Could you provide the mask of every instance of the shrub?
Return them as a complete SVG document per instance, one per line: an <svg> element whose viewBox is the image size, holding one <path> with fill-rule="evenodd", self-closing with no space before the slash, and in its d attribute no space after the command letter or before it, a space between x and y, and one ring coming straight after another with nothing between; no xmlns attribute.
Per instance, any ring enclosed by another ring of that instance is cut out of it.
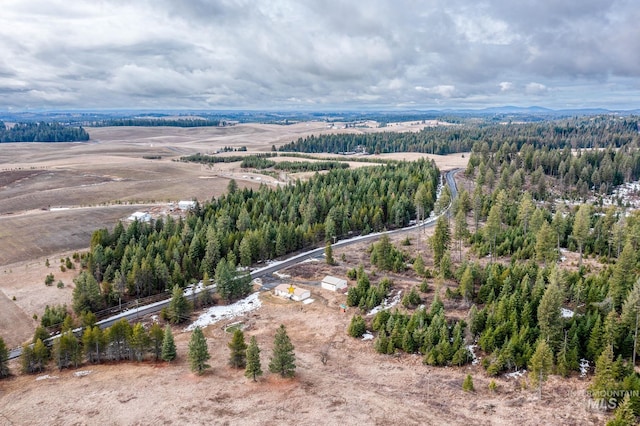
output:
<svg viewBox="0 0 640 426"><path fill-rule="evenodd" d="M51 273L47 275L44 282L46 284L44 285L50 286L52 285L55 279L53 274Z"/></svg>
<svg viewBox="0 0 640 426"><path fill-rule="evenodd" d="M366 324L363 318L359 315L354 315L349 326L348 331L349 335L355 338L359 338L363 336L366 331Z"/></svg>
<svg viewBox="0 0 640 426"><path fill-rule="evenodd" d="M464 380L462 387L463 391L467 392L471 392L474 391L474 387L472 377L469 373Z"/></svg>
<svg viewBox="0 0 640 426"><path fill-rule="evenodd" d="M355 268L351 269L349 269L346 274L349 279L354 280L355 280L357 276L357 272Z"/></svg>
<svg viewBox="0 0 640 426"><path fill-rule="evenodd" d="M415 288L416 287L412 287L411 291L405 294L402 299L402 305L407 308L418 306L421 302L420 296L419 295Z"/></svg>

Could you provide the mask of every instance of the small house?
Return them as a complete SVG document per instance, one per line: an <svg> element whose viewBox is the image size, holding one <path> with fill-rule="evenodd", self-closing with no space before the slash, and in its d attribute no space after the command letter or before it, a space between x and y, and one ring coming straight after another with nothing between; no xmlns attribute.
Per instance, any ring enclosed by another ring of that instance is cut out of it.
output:
<svg viewBox="0 0 640 426"><path fill-rule="evenodd" d="M194 209L196 205L196 202L194 201L186 201L182 200L184 201L179 201L178 205L179 209L184 211Z"/></svg>
<svg viewBox="0 0 640 426"><path fill-rule="evenodd" d="M310 297L311 295L310 291L305 289L300 288L293 285L287 284L280 284L274 288L274 295L281 297L290 299L296 301L301 301L306 299Z"/></svg>
<svg viewBox="0 0 640 426"><path fill-rule="evenodd" d="M135 212L127 218L128 220L133 222L133 221L137 220L139 222L145 223L149 223L151 220L151 215L147 212Z"/></svg>
<svg viewBox="0 0 640 426"><path fill-rule="evenodd" d="M328 290L335 291L341 291L347 289L347 281L343 279L338 278L331 276L326 276L321 283L321 287Z"/></svg>

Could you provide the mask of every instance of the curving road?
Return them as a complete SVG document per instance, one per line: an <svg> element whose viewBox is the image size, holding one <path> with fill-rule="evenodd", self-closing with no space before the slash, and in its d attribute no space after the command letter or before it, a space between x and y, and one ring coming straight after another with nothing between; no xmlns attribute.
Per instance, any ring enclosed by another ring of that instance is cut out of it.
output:
<svg viewBox="0 0 640 426"><path fill-rule="evenodd" d="M321 256L324 252L325 248L321 247L291 257L283 261L275 262L268 266L252 271L250 275L252 279L259 278L287 268L304 260ZM133 320L145 315L161 311L161 309L169 305L171 299L167 299L147 305L146 305L120 313L116 315L97 322L98 327L105 328L110 326L117 321L123 318L129 320ZM337 248L378 239L382 235L390 235L406 233L413 231L420 228L428 228L434 226L439 216L428 219L419 224L399 229L369 234L364 236L359 236L334 243L332 247ZM445 178L450 190L452 200L456 198L458 194L454 176L462 169L455 169L445 173ZM9 360L20 356L22 352L22 348L14 348L9 353ZM442 215L449 215L450 206L441 214ZM59 336L55 336L49 339L49 343ZM73 331L78 333L82 331L80 328ZM216 286L210 286L209 290L214 289ZM266 285L264 289L269 289Z"/></svg>

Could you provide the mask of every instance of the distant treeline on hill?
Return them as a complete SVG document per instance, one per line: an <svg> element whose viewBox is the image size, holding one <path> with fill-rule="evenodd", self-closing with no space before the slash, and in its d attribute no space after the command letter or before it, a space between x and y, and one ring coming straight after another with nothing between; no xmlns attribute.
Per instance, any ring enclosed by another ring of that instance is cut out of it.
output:
<svg viewBox="0 0 640 426"><path fill-rule="evenodd" d="M418 152L444 155L457 152L468 152L478 143L487 143L489 147L497 147L506 142L519 149L526 144L538 148L563 148L567 146L574 148L619 147L639 137L638 117L595 116L531 123L507 123L451 125L426 128L419 132L384 132L361 134L329 134L302 138L280 147L279 151L287 151L311 153L335 153L354 152L358 146L363 147L370 153Z"/></svg>
<svg viewBox="0 0 640 426"><path fill-rule="evenodd" d="M245 160L249 157L245 155L223 156L207 155L205 154L198 153L187 156L180 157L179 161L188 162L193 162L206 164L223 163L240 162ZM264 158L273 157L277 156L277 153L261 153L250 156L256 158Z"/></svg>
<svg viewBox="0 0 640 426"><path fill-rule="evenodd" d="M318 171L349 168L349 163L338 161L317 161L313 162L303 161L290 161L276 162L269 159L278 155L277 153L261 153L253 155L243 156L212 156L199 153L188 156L182 156L179 161L188 162L194 162L206 164L222 163L241 162L240 167L245 168L266 169L271 168L291 172L299 172Z"/></svg>
<svg viewBox="0 0 640 426"><path fill-rule="evenodd" d="M8 128L5 123L0 121L0 143L17 142L65 142L86 141L90 139L89 134L81 127L65 126L59 123L17 123Z"/></svg>
<svg viewBox="0 0 640 426"><path fill-rule="evenodd" d="M229 124L223 121L215 119L204 119L200 118L184 119L148 118L122 118L120 119L113 119L100 121L91 123L91 127L111 127L126 126L149 127L169 126L170 127L211 127L224 126Z"/></svg>

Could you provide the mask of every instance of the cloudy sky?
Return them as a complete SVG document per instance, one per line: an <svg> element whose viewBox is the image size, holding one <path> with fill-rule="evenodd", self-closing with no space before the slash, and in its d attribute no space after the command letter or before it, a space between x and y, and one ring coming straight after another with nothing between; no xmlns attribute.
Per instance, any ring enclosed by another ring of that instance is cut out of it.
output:
<svg viewBox="0 0 640 426"><path fill-rule="evenodd" d="M439 108L478 108L501 105L542 106L553 108L598 107L629 109L640 107L640 9L636 0L316 0L2 0L0 16L0 110L125 108L244 109Z"/></svg>

